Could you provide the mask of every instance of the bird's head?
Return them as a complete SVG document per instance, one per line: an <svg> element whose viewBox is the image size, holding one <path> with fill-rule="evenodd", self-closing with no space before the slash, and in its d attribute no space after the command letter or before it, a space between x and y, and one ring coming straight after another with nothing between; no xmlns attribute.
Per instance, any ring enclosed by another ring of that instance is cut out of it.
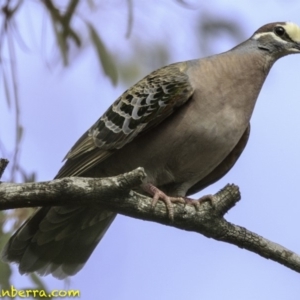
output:
<svg viewBox="0 0 300 300"><path fill-rule="evenodd" d="M263 26L256 31L251 38L251 40L255 40L257 42L257 46L260 50L265 51L270 54L276 59L283 56L290 54L296 53L300 53L300 27L292 22L278 22L276 23L271 23Z"/></svg>

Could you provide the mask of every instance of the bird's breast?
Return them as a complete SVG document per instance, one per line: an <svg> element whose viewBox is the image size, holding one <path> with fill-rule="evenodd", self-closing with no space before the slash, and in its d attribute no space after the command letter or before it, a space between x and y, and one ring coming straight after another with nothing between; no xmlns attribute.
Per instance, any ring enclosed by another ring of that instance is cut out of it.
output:
<svg viewBox="0 0 300 300"><path fill-rule="evenodd" d="M247 127L257 98L264 80L264 74L256 68L252 68L252 63L246 64L242 55L238 64L233 64L231 56L227 62L219 63L216 57L195 64L187 72L194 90L192 97L161 123L114 153L111 157L100 165L106 175L116 175L133 169L140 166L145 168L149 181L159 187L166 186L176 189L177 195L185 195L186 191L196 183L205 177L216 167L220 164L237 144ZM235 68L229 68L227 64L235 65Z"/></svg>

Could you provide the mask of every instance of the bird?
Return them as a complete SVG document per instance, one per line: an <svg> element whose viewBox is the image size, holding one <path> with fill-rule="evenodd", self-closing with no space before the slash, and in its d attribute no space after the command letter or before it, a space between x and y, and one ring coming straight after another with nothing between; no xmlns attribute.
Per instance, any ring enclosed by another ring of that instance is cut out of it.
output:
<svg viewBox="0 0 300 300"><path fill-rule="evenodd" d="M54 179L72 176L89 177L105 177L118 175L140 167L144 167L147 177L137 190L153 197L153 202L162 201L170 208L177 199L184 199L219 180L234 166L247 144L250 132L250 121L256 101L266 78L273 64L280 58L290 54L300 53L300 27L292 22L274 22L260 27L250 38L228 51L208 57L171 64L154 71L127 90L116 100L88 131L83 134L66 155L64 164ZM115 218L116 214L98 205L92 206L76 206L44 207L37 209L11 237L2 252L2 260L17 263L21 274L36 272L41 275L51 274L59 280L74 275L83 267Z"/></svg>

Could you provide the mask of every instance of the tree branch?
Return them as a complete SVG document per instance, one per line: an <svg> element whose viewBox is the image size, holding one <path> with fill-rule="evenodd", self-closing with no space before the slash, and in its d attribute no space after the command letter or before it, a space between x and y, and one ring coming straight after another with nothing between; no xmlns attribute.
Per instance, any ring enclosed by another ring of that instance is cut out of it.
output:
<svg viewBox="0 0 300 300"><path fill-rule="evenodd" d="M80 205L100 205L108 209L135 218L156 222L181 229L197 232L214 239L233 244L272 260L300 273L300 257L291 251L244 228L226 221L223 216L240 200L240 195L237 185L228 185L213 196L213 204L205 201L197 211L192 205L174 204L174 221L170 220L164 204L159 202L153 210L151 206L152 199L146 196L137 193L131 190L140 185L146 175L142 167L128 173L108 178L88 178L74 177L59 179L47 182L30 183L20 184L0 183L0 211L13 208L43 206Z"/></svg>

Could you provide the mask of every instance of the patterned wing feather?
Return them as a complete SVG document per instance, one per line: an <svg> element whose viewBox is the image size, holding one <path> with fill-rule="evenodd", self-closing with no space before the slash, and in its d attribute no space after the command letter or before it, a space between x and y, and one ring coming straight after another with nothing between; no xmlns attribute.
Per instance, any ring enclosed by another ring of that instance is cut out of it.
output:
<svg viewBox="0 0 300 300"><path fill-rule="evenodd" d="M81 174L91 168L105 159L115 151L133 140L136 136L157 125L171 114L175 109L183 104L190 98L193 93L193 89L185 72L186 67L186 63L176 63L154 71L125 92L116 100L96 123L79 139L66 156L68 160L59 172L56 178L67 176L76 176Z"/></svg>

